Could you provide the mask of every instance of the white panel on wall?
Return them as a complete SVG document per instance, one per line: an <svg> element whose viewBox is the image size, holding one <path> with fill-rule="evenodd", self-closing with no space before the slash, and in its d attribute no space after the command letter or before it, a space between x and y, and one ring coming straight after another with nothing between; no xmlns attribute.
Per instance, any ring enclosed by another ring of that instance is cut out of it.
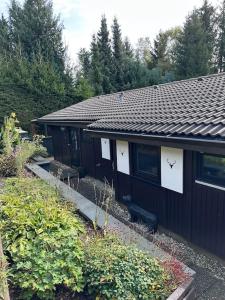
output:
<svg viewBox="0 0 225 300"><path fill-rule="evenodd" d="M101 138L101 144L102 158L110 160L111 159L110 152L110 140L105 138Z"/></svg>
<svg viewBox="0 0 225 300"><path fill-rule="evenodd" d="M161 147L161 185L164 187L177 192L182 193L183 193L183 150L181 149L165 147Z"/></svg>
<svg viewBox="0 0 225 300"><path fill-rule="evenodd" d="M129 159L129 151L128 142L124 141L117 140L116 142L117 156L117 169L118 171L129 175L130 174Z"/></svg>

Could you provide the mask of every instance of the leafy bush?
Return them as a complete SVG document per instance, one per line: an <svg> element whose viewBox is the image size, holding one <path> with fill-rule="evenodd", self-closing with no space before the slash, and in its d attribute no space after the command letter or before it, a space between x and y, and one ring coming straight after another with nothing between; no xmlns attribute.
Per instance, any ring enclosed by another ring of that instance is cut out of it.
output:
<svg viewBox="0 0 225 300"><path fill-rule="evenodd" d="M54 299L54 293L57 286L62 285L74 291L81 291L84 284L82 267L83 263L84 255L81 237L84 231L84 227L78 218L74 214L73 209L67 205L60 203L58 194L56 190L51 188L40 180L32 178L21 178L19 179L10 179L6 180L4 190L1 199L2 208L0 212L0 228L6 251L9 261L11 274L13 277L13 284L22 290L22 299L31 299L34 295L42 299Z"/></svg>
<svg viewBox="0 0 225 300"><path fill-rule="evenodd" d="M2 154L0 156L0 176L4 176L4 177L17 175L19 176L23 175L24 171L25 164L29 161L30 158L36 155L47 155L47 151L42 145L42 136L34 136L33 141L21 140L18 129L16 125L18 122L16 118L16 114L12 113L10 116L5 118L3 126L1 130L0 141Z"/></svg>
<svg viewBox="0 0 225 300"><path fill-rule="evenodd" d="M29 141L25 140L20 142L16 149L16 156L15 160L17 173L18 176L21 176L23 173L25 165L28 161L28 160L36 155L45 155L47 154L46 149L42 146L41 141L42 143L42 138L38 136L34 136L33 141Z"/></svg>
<svg viewBox="0 0 225 300"><path fill-rule="evenodd" d="M5 117L3 126L1 130L0 137L0 143L2 152L7 155L10 155L14 149L19 143L20 142L19 133L16 127L16 125L18 122L17 118L16 120L16 114L14 113L10 113L12 114L8 117Z"/></svg>
<svg viewBox="0 0 225 300"><path fill-rule="evenodd" d="M105 237L95 237L90 241L88 241L88 247L86 247L85 274L87 287L90 295L97 297L100 299L132 300L141 299L166 299L171 291L167 284L170 280L170 276L160 264L157 260L152 258L146 253L138 250L132 246L126 246L114 236L110 235L106 235Z"/></svg>

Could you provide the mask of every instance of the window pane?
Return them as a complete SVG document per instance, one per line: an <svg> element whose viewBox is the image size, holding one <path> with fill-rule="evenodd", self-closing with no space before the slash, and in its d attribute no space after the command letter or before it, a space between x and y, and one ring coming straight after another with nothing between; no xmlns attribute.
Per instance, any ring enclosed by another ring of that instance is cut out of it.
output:
<svg viewBox="0 0 225 300"><path fill-rule="evenodd" d="M204 174L208 176L217 178L217 177L225 180L225 157L214 156L210 155L204 155L203 164L203 170Z"/></svg>
<svg viewBox="0 0 225 300"><path fill-rule="evenodd" d="M153 147L144 145L136 145L136 153L135 172L138 176L139 175L146 177L154 177L158 180L159 174L159 151L157 147Z"/></svg>
<svg viewBox="0 0 225 300"><path fill-rule="evenodd" d="M200 173L200 177L204 180L204 179L212 183L217 184L225 185L225 158L224 156L220 156L205 154L201 154L201 161L199 173Z"/></svg>

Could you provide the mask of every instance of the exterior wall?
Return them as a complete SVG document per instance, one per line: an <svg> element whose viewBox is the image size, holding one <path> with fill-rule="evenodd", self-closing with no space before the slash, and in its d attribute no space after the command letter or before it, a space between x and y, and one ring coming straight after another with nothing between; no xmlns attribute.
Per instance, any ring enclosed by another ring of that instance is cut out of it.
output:
<svg viewBox="0 0 225 300"><path fill-rule="evenodd" d="M150 183L150 182L134 176L124 174L117 171L117 197L120 202L123 196L130 194L133 200L136 204L149 211L154 213L158 216L160 225L183 237L187 240L225 259L225 191L215 188L196 183L195 168L195 152L191 151L184 151L184 189L183 194L164 188L159 185Z"/></svg>
<svg viewBox="0 0 225 300"><path fill-rule="evenodd" d="M132 162L133 160L131 148L131 144L129 142L129 153L130 175L117 171L117 149L115 140L110 140L110 159L103 158L100 138L85 137L81 129L80 136L81 166L85 167L87 174L101 180L107 179L115 188L117 200L121 201L123 196L131 195L133 201L138 205L149 211L155 213L158 217L160 225L183 237L187 240L225 259L225 190L221 190L208 186L196 183L195 168L196 164L194 151L184 150L183 169L183 193L179 193L168 189L135 176L132 171ZM69 153L66 145L68 138L64 131L61 131L59 127L54 127L52 131L54 152L56 159L64 163L69 164L68 157Z"/></svg>
<svg viewBox="0 0 225 300"><path fill-rule="evenodd" d="M110 147L110 159L106 159L102 157L101 144L101 138L94 138L88 135L84 132L82 128L76 128L78 135L78 146L79 150L80 160L79 166L84 168L86 173L91 176L101 180L107 180L111 184L114 176L113 171L113 152L114 143L111 141L109 141ZM52 137L53 147L53 155L56 160L62 163L67 165L72 166L74 148L73 147L70 135L70 130L75 128L71 126L48 126L49 133Z"/></svg>

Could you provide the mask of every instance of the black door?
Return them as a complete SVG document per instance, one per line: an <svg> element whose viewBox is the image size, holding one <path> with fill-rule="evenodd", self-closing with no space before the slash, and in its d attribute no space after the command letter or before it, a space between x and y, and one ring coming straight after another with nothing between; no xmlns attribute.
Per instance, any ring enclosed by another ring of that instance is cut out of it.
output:
<svg viewBox="0 0 225 300"><path fill-rule="evenodd" d="M54 152L54 156L55 160L67 165L71 165L70 146L69 134L68 129L67 127L59 127L53 126L51 132L52 130L53 146Z"/></svg>
<svg viewBox="0 0 225 300"><path fill-rule="evenodd" d="M111 160L102 158L101 145L101 139L95 138L94 141L95 161L95 176L96 178L101 180L102 181L106 181L111 185L115 185L115 153L114 142L110 140L110 159Z"/></svg>
<svg viewBox="0 0 225 300"><path fill-rule="evenodd" d="M71 160L70 145L69 128L67 127L62 127L61 130L61 139L62 155L61 162L66 165L71 166Z"/></svg>

